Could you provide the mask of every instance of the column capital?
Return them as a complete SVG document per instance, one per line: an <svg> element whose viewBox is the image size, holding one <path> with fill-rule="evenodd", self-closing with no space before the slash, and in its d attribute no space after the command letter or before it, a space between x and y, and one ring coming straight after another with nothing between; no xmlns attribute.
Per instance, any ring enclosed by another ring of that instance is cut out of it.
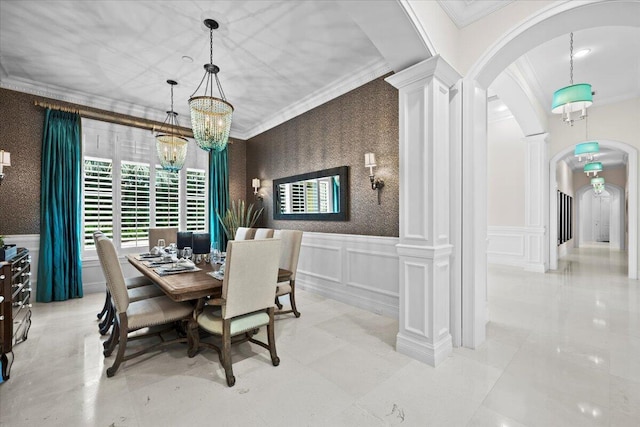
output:
<svg viewBox="0 0 640 427"><path fill-rule="evenodd" d="M439 55L435 56L420 62L395 74L388 77L384 80L398 89L400 89L414 83L424 80L428 80L434 77L438 79L448 86L451 86L459 80L461 76L458 72Z"/></svg>

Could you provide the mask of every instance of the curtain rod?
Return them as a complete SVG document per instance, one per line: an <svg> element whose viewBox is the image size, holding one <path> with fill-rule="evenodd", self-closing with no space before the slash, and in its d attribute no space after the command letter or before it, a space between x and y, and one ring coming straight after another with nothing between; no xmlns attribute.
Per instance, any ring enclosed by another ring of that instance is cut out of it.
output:
<svg viewBox="0 0 640 427"><path fill-rule="evenodd" d="M66 106L37 100L33 103L37 106L54 110L76 113L85 118L123 125L133 127L149 130L153 132L159 131L163 127L163 123L150 120L132 117L125 117L109 111L96 109L92 110L86 109L79 106ZM175 127L175 133L184 137L193 138L193 134L191 129L182 127Z"/></svg>

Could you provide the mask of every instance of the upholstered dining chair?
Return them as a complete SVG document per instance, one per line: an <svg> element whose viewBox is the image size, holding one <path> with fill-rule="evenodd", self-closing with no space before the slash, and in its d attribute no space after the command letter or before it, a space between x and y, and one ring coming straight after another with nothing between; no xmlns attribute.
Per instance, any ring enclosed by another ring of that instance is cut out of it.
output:
<svg viewBox="0 0 640 427"><path fill-rule="evenodd" d="M247 240L253 240L256 232L256 228L238 227L235 235L234 240L240 240L238 241Z"/></svg>
<svg viewBox="0 0 640 427"><path fill-rule="evenodd" d="M159 239L164 239L167 246L171 243L177 243L178 227L155 227L153 228L149 228L149 250L156 246Z"/></svg>
<svg viewBox="0 0 640 427"><path fill-rule="evenodd" d="M278 283L276 291L276 304L279 310L275 312L276 315L293 313L297 319L301 313L297 310L295 298L295 286L296 274L303 232L298 230L275 230L274 235L274 239L280 239L282 243L279 266L280 268L288 270L292 273L288 281ZM279 300L279 296L289 295L291 309L287 310L283 310L283 306Z"/></svg>
<svg viewBox="0 0 640 427"><path fill-rule="evenodd" d="M254 239L257 240L272 238L274 234L274 230L269 228L257 228L255 232Z"/></svg>
<svg viewBox="0 0 640 427"><path fill-rule="evenodd" d="M141 274L125 279L129 295L131 301L136 301L147 298L163 295L163 292L149 279ZM115 310L111 301L111 295L107 286L106 291L106 296L103 308L98 315L98 319L104 318L99 325L99 330L101 335L105 335L113 325ZM98 230L93 233L94 242L102 270L104 275L105 269L102 254L98 247L97 242L98 238L107 238L102 232ZM105 342L105 348L109 343Z"/></svg>
<svg viewBox="0 0 640 427"><path fill-rule="evenodd" d="M157 332L152 330L146 333L134 336L136 339L154 335L160 337L160 342L130 354L126 354L126 348L130 333L145 328L170 324L179 321L187 322L192 315L193 309L192 304L175 302L165 295L131 302L129 296L125 281L115 248L110 239L102 237L97 239L97 245L102 254L107 282L116 311L113 335L118 338L112 339L109 346L104 352L105 357L109 357L117 345L118 349L113 365L107 369L107 376L112 377L117 371L121 363L160 347L177 342L187 342L187 338L178 337L177 339L166 341L161 334L167 330Z"/></svg>
<svg viewBox="0 0 640 427"><path fill-rule="evenodd" d="M197 324L191 323L188 331L190 342L189 357L193 357L201 346L210 347L217 351L224 369L228 386L232 387L235 383L232 367L231 352L231 344L248 341L261 346L269 350L272 364L277 367L280 362L276 350L274 328L274 298L278 273L278 265L280 254L280 240L272 239L245 241L229 241L227 248L227 257L222 289L222 297L217 299L200 300L194 314ZM199 328L222 339L222 348L212 343L200 341ZM267 344L252 337L256 329L267 325Z"/></svg>

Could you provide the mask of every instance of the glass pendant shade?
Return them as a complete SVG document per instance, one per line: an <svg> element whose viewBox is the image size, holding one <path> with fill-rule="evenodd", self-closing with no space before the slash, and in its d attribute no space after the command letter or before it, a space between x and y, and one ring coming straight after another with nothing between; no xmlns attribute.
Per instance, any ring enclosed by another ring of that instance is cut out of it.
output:
<svg viewBox="0 0 640 427"><path fill-rule="evenodd" d="M585 111L587 107L591 106L593 102L593 98L591 86L590 84L583 83L579 84L576 84L561 88L554 92L552 104L552 112L558 114L568 114L577 111Z"/></svg>
<svg viewBox="0 0 640 427"><path fill-rule="evenodd" d="M591 162L593 163L586 163L583 170L589 177L591 173L595 176L604 169L601 162Z"/></svg>
<svg viewBox="0 0 640 427"><path fill-rule="evenodd" d="M232 120L233 110L233 106L227 102L219 98L207 96L190 97L189 104L191 112L192 129L194 137L198 146L202 149L208 151L221 151L227 146Z"/></svg>
<svg viewBox="0 0 640 427"><path fill-rule="evenodd" d="M186 158L188 141L184 138L176 135L168 134L158 134L156 137L156 145L158 158L163 169L172 172L178 172L184 165Z"/></svg>
<svg viewBox="0 0 640 427"><path fill-rule="evenodd" d="M592 161L595 154L599 153L599 143L595 141L590 141L582 143L576 145L574 151L574 156L578 157L578 161L582 161L582 157L585 157L588 161Z"/></svg>
<svg viewBox="0 0 640 427"><path fill-rule="evenodd" d="M173 86L177 85L177 82L173 80L166 80L171 87L171 109L167 112L167 116L156 137L156 146L158 158L163 169L172 172L178 172L183 166L185 162L187 151L187 139L179 135L175 129L179 126L177 116L179 114L173 111Z"/></svg>

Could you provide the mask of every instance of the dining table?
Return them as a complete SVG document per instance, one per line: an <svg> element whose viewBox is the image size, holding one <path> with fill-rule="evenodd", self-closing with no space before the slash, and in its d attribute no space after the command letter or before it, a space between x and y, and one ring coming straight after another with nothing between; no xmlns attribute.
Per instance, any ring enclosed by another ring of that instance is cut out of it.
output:
<svg viewBox="0 0 640 427"><path fill-rule="evenodd" d="M219 269L220 264L203 262L196 264L197 270L184 272L177 274L162 275L157 272L155 267L150 266L149 259L141 258L140 255L132 254L128 254L126 257L129 263L141 273L157 284L168 297L175 301L180 302L200 299L208 296L216 298L221 297L223 281L209 274ZM285 269L279 269L278 274L278 282L284 282L290 279L292 272Z"/></svg>

